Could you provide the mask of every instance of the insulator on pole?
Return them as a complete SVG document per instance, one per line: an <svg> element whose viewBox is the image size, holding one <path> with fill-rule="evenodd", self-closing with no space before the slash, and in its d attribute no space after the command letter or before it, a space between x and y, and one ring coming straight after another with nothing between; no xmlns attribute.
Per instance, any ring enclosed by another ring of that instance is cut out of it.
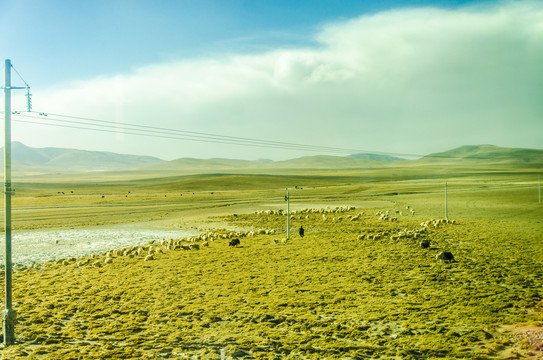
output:
<svg viewBox="0 0 543 360"><path fill-rule="evenodd" d="M27 111L30 112L31 112L32 108L32 101L31 97L32 95L30 92L30 87L27 86L27 95L26 93L27 99Z"/></svg>

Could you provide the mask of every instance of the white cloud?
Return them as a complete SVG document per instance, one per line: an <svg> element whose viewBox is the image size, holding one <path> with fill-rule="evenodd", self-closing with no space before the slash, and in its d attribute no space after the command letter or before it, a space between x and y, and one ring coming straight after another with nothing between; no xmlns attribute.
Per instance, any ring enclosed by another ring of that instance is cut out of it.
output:
<svg viewBox="0 0 543 360"><path fill-rule="evenodd" d="M254 55L226 55L221 58L176 62L145 67L124 74L84 81L34 96L35 108L41 111L71 114L131 123L229 135L381 151L420 153L443 150L465 144L490 143L505 146L541 147L543 143L543 107L541 100L543 83L543 2L512 2L493 7L466 8L455 10L428 8L390 11L325 26L316 36L321 46L316 48L282 49ZM169 140L71 131L69 136L61 129L43 128L38 137L19 124L18 139L36 145L78 146L129 153L149 153L166 158L187 156L202 157L284 158L308 154ZM56 138L54 144L42 136L46 131Z"/></svg>

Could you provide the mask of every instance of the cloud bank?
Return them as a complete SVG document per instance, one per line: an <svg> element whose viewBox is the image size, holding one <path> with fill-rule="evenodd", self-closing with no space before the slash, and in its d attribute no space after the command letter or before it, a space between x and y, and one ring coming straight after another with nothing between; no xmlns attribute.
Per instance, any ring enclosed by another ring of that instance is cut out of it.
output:
<svg viewBox="0 0 543 360"><path fill-rule="evenodd" d="M319 46L294 49L288 48L250 55L218 54L212 58L152 65L116 75L66 84L34 95L35 110L90 117L124 123L130 123L245 137L387 152L425 154L429 152L446 150L460 145L489 143L502 146L542 148L543 139L543 2L509 2L494 6L453 9L425 8L389 11L326 25L315 36ZM164 158L193 157L265 158L280 159L313 154L309 153L140 137L17 124L14 137L35 146L67 146L130 153L150 154Z"/></svg>

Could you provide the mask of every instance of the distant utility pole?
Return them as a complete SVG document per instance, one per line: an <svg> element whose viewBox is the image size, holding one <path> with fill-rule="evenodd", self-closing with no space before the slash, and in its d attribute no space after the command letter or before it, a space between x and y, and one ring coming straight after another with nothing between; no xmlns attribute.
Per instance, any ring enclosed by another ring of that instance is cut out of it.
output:
<svg viewBox="0 0 543 360"><path fill-rule="evenodd" d="M291 239L290 238L290 215L289 202L290 198L288 188L287 190L287 195L285 196L285 200L287 203L287 240Z"/></svg>
<svg viewBox="0 0 543 360"><path fill-rule="evenodd" d="M542 200L541 199L541 175L538 175L538 181L539 197L539 202L541 205Z"/></svg>
<svg viewBox="0 0 543 360"><path fill-rule="evenodd" d="M16 313L12 308L12 267L11 244L12 237L11 230L11 198L12 194L11 181L11 89L23 89L25 88L11 86L11 60L5 59L5 85L4 89L5 95L5 126L4 130L5 134L4 149L4 203L5 249L5 308L2 313L4 340L5 347L15 343L14 330L17 317Z"/></svg>
<svg viewBox="0 0 543 360"><path fill-rule="evenodd" d="M447 208L447 182L445 182L445 219L448 219Z"/></svg>

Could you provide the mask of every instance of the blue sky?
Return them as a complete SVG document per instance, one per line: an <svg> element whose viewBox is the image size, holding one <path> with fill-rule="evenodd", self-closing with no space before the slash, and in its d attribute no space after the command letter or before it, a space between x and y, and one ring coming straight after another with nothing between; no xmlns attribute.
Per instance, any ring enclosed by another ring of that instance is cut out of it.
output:
<svg viewBox="0 0 543 360"><path fill-rule="evenodd" d="M129 123L253 138L385 152L425 154L467 144L482 143L519 147L543 147L542 109L533 93L541 89L541 46L542 3L538 1L497 2L493 1L191 1L46 1L0 1L0 21L3 25L0 53L3 59L9 58L32 88L35 110L102 119L122 124ZM145 138L120 134L107 136L91 132L15 123L14 138L36 147L53 146L148 154L170 159L179 157L288 158L315 153L257 149ZM14 96L15 105L25 96Z"/></svg>
<svg viewBox="0 0 543 360"><path fill-rule="evenodd" d="M239 0L172 0L168 1L112 0L70 1L64 0L1 0L0 5L0 22L4 24L0 45L3 58L10 58L36 88L56 86L68 81L110 74L123 73L137 67L155 63L202 57L219 56L225 53L247 53L264 51L276 47L314 46L313 34L323 25L385 10L421 6L436 6L452 8L468 4L485 4L481 1L454 1L450 0L434 1L397 1L306 0L302 1L274 0L243 1Z"/></svg>

